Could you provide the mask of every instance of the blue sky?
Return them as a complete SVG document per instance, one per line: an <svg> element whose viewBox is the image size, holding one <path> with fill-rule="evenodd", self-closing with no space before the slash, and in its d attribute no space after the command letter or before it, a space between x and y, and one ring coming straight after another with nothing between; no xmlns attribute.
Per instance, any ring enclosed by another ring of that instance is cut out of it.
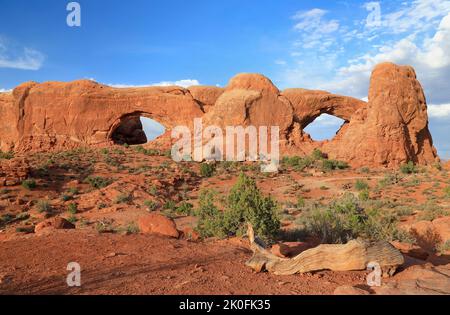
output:
<svg viewBox="0 0 450 315"><path fill-rule="evenodd" d="M85 78L116 86L133 86L176 83L183 85L200 84L225 86L230 78L241 71L262 73L271 78L279 88L296 87L322 89L362 98L366 97L371 68L378 62L387 61L413 65L425 89L429 105L430 127L440 155L450 159L450 143L448 139L450 120L450 0L377 1L375 5L366 1L239 0L198 0L186 1L134 0L129 2L114 0L81 0L81 27L68 27L66 5L71 1L59 0L0 0L0 91L10 89L22 82L32 80L41 82L50 80L67 81ZM313 127L316 140L326 137L339 128L339 120L322 119ZM380 19L370 19L376 12L375 8L380 8Z"/></svg>

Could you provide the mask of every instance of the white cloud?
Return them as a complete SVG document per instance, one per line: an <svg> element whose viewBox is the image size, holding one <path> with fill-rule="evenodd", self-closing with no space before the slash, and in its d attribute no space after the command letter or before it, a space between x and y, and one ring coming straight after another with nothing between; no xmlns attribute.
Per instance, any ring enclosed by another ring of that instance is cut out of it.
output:
<svg viewBox="0 0 450 315"><path fill-rule="evenodd" d="M12 91L11 89L1 89L0 87L0 93L8 93Z"/></svg>
<svg viewBox="0 0 450 315"><path fill-rule="evenodd" d="M381 24L385 31L394 33L415 32L418 30L423 31L435 27L436 18L442 17L442 12L448 12L450 9L450 1L436 0L414 0L410 6L405 6L399 10L391 13L382 15L382 19Z"/></svg>
<svg viewBox="0 0 450 315"><path fill-rule="evenodd" d="M25 47L26 48L18 48L10 42L4 38L0 37L0 68L8 68L26 70L39 70L42 66L46 57L40 52L34 49Z"/></svg>
<svg viewBox="0 0 450 315"><path fill-rule="evenodd" d="M340 126L343 124L344 120L334 116L326 114L322 114L322 115L315 119L314 123L317 125L322 126Z"/></svg>
<svg viewBox="0 0 450 315"><path fill-rule="evenodd" d="M325 20L324 17L328 11L316 8L309 11L297 12L293 17L293 19L298 21L294 27L295 30L302 31L307 31L323 33L330 33L338 30L339 26L339 22L336 20Z"/></svg>
<svg viewBox="0 0 450 315"><path fill-rule="evenodd" d="M417 40L415 36L408 36L396 42L382 46L378 49L376 53L367 53L349 62L349 65L339 68L336 77L331 81L323 83L320 88L328 89L360 97L366 95L369 83L370 74L376 64L387 61L399 64L406 64L414 67L420 81L424 87L427 95L430 100L435 103L439 103L450 102L450 95L448 92L448 82L450 82L450 12L440 21L438 28L433 36L422 41Z"/></svg>
<svg viewBox="0 0 450 315"><path fill-rule="evenodd" d="M334 12L317 9L297 13L294 17L293 27L295 34L284 57L288 64L279 67L279 74L274 76L279 88L298 87L324 90L365 99L367 95L371 73L376 64L387 61L399 64L413 66L424 89L429 106L430 128L440 153L450 158L450 145L448 145L448 127L450 123L450 0L416 0L397 3L381 0L381 23L369 25L366 17L370 13L365 6L348 8L350 14L339 20L333 17ZM325 125L318 121L322 129L331 129ZM352 11L360 18L352 19Z"/></svg>
<svg viewBox="0 0 450 315"><path fill-rule="evenodd" d="M309 35L308 30L317 30L324 22L327 11L316 9L307 12L297 13L295 17L301 20L293 27L307 31L302 36L293 43L290 62L282 68L280 76L277 80L281 86L290 87L297 86L301 87L322 89L341 94L350 95L361 98L367 95L371 72L376 64L387 61L399 64L406 64L414 67L420 81L424 87L428 101L435 104L450 103L450 97L448 83L450 79L450 1L438 0L416 0L402 5L393 12L382 12L383 19L380 27L366 29L365 21L359 21L341 26L339 30L333 33L333 38L325 40L323 33ZM359 49L350 52L346 50L346 46L351 41L352 45L360 45Z"/></svg>
<svg viewBox="0 0 450 315"><path fill-rule="evenodd" d="M155 86L179 86L185 88L192 86L195 86L200 85L199 81L194 79L183 79L185 80L171 81L164 81L157 83L142 85L119 84L106 84L112 87L119 88L137 88Z"/></svg>
<svg viewBox="0 0 450 315"><path fill-rule="evenodd" d="M275 59L275 64L279 65L283 65L282 66L287 64L288 63L284 60L280 59L276 60Z"/></svg>
<svg viewBox="0 0 450 315"><path fill-rule="evenodd" d="M299 40L294 45L301 49L304 48L313 48L317 47L322 50L327 47L331 46L334 42L334 33L339 30L340 25L338 21L334 19L326 19L325 15L329 12L321 9L316 8L311 10L297 12L292 18L297 22L294 26L294 30L298 31L301 35Z"/></svg>
<svg viewBox="0 0 450 315"><path fill-rule="evenodd" d="M428 105L428 114L430 118L450 118L450 104L443 104L439 105Z"/></svg>

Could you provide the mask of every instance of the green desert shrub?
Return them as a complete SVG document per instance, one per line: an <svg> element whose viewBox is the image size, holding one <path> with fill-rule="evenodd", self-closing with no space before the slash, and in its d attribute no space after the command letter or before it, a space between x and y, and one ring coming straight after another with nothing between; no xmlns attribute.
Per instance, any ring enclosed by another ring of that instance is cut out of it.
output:
<svg viewBox="0 0 450 315"><path fill-rule="evenodd" d="M446 198L450 198L450 186L446 187L445 187L443 191L444 191L444 197Z"/></svg>
<svg viewBox="0 0 450 315"><path fill-rule="evenodd" d="M115 198L115 203L118 204L127 204L131 202L132 200L133 199L131 194L127 193L122 193Z"/></svg>
<svg viewBox="0 0 450 315"><path fill-rule="evenodd" d="M37 185L35 180L33 179L28 179L23 181L22 180L21 186L28 190L30 190L35 189Z"/></svg>
<svg viewBox="0 0 450 315"><path fill-rule="evenodd" d="M416 173L418 172L416 167L414 163L415 162L410 161L409 162L400 166L400 172L403 174L411 174Z"/></svg>
<svg viewBox="0 0 450 315"><path fill-rule="evenodd" d="M370 198L370 193L368 189L363 189L365 190L361 190L358 195L360 200L363 201L368 201Z"/></svg>
<svg viewBox="0 0 450 315"><path fill-rule="evenodd" d="M67 219L67 221L73 224L75 224L78 220L78 218L74 215L70 215Z"/></svg>
<svg viewBox="0 0 450 315"><path fill-rule="evenodd" d="M163 208L165 210L169 210L173 211L176 210L176 205L175 201L171 200L169 200L164 203Z"/></svg>
<svg viewBox="0 0 450 315"><path fill-rule="evenodd" d="M301 171L313 165L315 160L310 157L305 157L293 156L291 157L284 157L281 162L284 167L287 168L289 167L294 169L298 171Z"/></svg>
<svg viewBox="0 0 450 315"><path fill-rule="evenodd" d="M252 224L256 234L263 238L270 239L275 237L280 228L280 220L277 214L277 203L270 197L264 197L258 188L254 180L241 173L237 182L232 189L228 197L227 206L227 210L225 213L225 227L231 232L237 233L242 232L246 229L247 222Z"/></svg>
<svg viewBox="0 0 450 315"><path fill-rule="evenodd" d="M0 151L0 159L6 159L8 160L14 158L14 153L12 152L6 152Z"/></svg>
<svg viewBox="0 0 450 315"><path fill-rule="evenodd" d="M317 160L323 159L325 155L318 149L316 149L312 152L311 157L312 159Z"/></svg>
<svg viewBox="0 0 450 315"><path fill-rule="evenodd" d="M355 184L355 189L359 191L367 190L369 189L369 185L366 181L362 180L357 180Z"/></svg>
<svg viewBox="0 0 450 315"><path fill-rule="evenodd" d="M412 238L406 233L397 229L398 220L396 216L388 213L379 209L365 209L361 207L360 201L352 194L346 194L340 199L324 207L314 207L305 217L301 218L301 223L308 234L319 239L323 243L335 244L336 243L345 243L353 239L360 237L370 240L381 240L390 241L394 240L407 241Z"/></svg>
<svg viewBox="0 0 450 315"><path fill-rule="evenodd" d="M98 189L104 188L108 186L112 183L112 180L111 179L98 176L90 176L85 179L85 183L89 184L92 187Z"/></svg>
<svg viewBox="0 0 450 315"><path fill-rule="evenodd" d="M185 202L183 202L177 207L176 208L176 213L184 215L191 215L193 212L193 205L189 203Z"/></svg>
<svg viewBox="0 0 450 315"><path fill-rule="evenodd" d="M341 161L333 160L329 160L325 159L323 160L322 161L322 169L323 171L342 170L349 168L349 167L348 163Z"/></svg>
<svg viewBox="0 0 450 315"><path fill-rule="evenodd" d="M237 182L232 189L225 203L223 212L217 207L215 198L216 194L209 190L201 192L199 208L197 212L199 219L198 229L202 236L213 236L222 237L236 235L243 235L246 230L246 223L252 224L257 235L264 239L269 240L273 239L278 233L280 228L280 222L277 211L278 207L275 201L270 197L264 197L258 188L254 180L241 173Z"/></svg>
<svg viewBox="0 0 450 315"><path fill-rule="evenodd" d="M305 197L299 196L297 199L296 207L297 209L301 209L301 208L305 207L306 203L305 199L303 198Z"/></svg>
<svg viewBox="0 0 450 315"><path fill-rule="evenodd" d="M67 206L67 210L70 214L75 215L78 211L78 205L75 203L71 203Z"/></svg>
<svg viewBox="0 0 450 315"><path fill-rule="evenodd" d="M127 234L138 234L140 231L139 227L135 222L131 222L124 229Z"/></svg>
<svg viewBox="0 0 450 315"><path fill-rule="evenodd" d="M204 163L200 165L200 173L201 177L209 177L213 176L213 175L215 171L215 166L212 164Z"/></svg>
<svg viewBox="0 0 450 315"><path fill-rule="evenodd" d="M37 207L38 212L43 213L50 213L52 211L52 207L48 200L38 200L36 204L36 209Z"/></svg>
<svg viewBox="0 0 450 315"><path fill-rule="evenodd" d="M392 173L388 174L385 174L384 178L379 181L378 184L379 187L382 188L389 186L398 184L401 180L401 177L396 173Z"/></svg>
<svg viewBox="0 0 450 315"><path fill-rule="evenodd" d="M145 202L144 200L144 205L149 211L153 211L157 209L158 205L155 201L151 200L146 200Z"/></svg>
<svg viewBox="0 0 450 315"><path fill-rule="evenodd" d="M197 229L200 234L203 238L216 236L217 237L222 238L227 236L227 233L224 227L223 222L224 218L223 213L216 205L216 193L211 190L204 190L200 192L199 203L199 207L196 213L198 220Z"/></svg>

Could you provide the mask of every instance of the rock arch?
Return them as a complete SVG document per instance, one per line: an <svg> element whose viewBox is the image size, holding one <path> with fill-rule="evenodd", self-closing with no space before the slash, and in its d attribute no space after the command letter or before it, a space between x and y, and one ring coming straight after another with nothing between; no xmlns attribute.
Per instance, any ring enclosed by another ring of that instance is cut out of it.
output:
<svg viewBox="0 0 450 315"><path fill-rule="evenodd" d="M267 78L258 74L241 74L231 79L227 88L201 86L185 89L180 87L114 88L91 81L83 80L66 83L56 82L37 83L33 82L24 83L8 94L0 93L0 112L2 119L0 126L0 149L4 151L12 150L18 152L61 150L84 146L107 146L113 144L111 134L124 117L134 117L138 112L161 123L167 129L166 136L161 138L162 144L171 145L170 132L177 125L192 127L194 118L203 118L203 125L232 126L280 126L280 151L285 154L307 154L318 147L332 158L344 160L355 166L381 166L394 167L411 160L421 164L433 163L438 159L428 127L427 105L423 91L412 67L383 63L374 68L371 80L368 103L351 97L332 94L327 92L301 89L289 89L281 91ZM344 119L344 124L334 139L320 143L313 141L303 128L325 113Z"/></svg>

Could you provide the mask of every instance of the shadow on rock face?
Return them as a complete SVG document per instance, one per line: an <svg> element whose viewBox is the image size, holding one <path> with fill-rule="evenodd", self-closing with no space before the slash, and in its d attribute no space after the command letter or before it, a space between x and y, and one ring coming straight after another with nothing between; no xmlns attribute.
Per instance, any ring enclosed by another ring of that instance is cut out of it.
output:
<svg viewBox="0 0 450 315"><path fill-rule="evenodd" d="M118 126L115 130L112 135L112 139L115 144L124 145L122 144L136 145L143 144L147 143L147 138L145 133L139 116L129 116L121 119L121 120Z"/></svg>

